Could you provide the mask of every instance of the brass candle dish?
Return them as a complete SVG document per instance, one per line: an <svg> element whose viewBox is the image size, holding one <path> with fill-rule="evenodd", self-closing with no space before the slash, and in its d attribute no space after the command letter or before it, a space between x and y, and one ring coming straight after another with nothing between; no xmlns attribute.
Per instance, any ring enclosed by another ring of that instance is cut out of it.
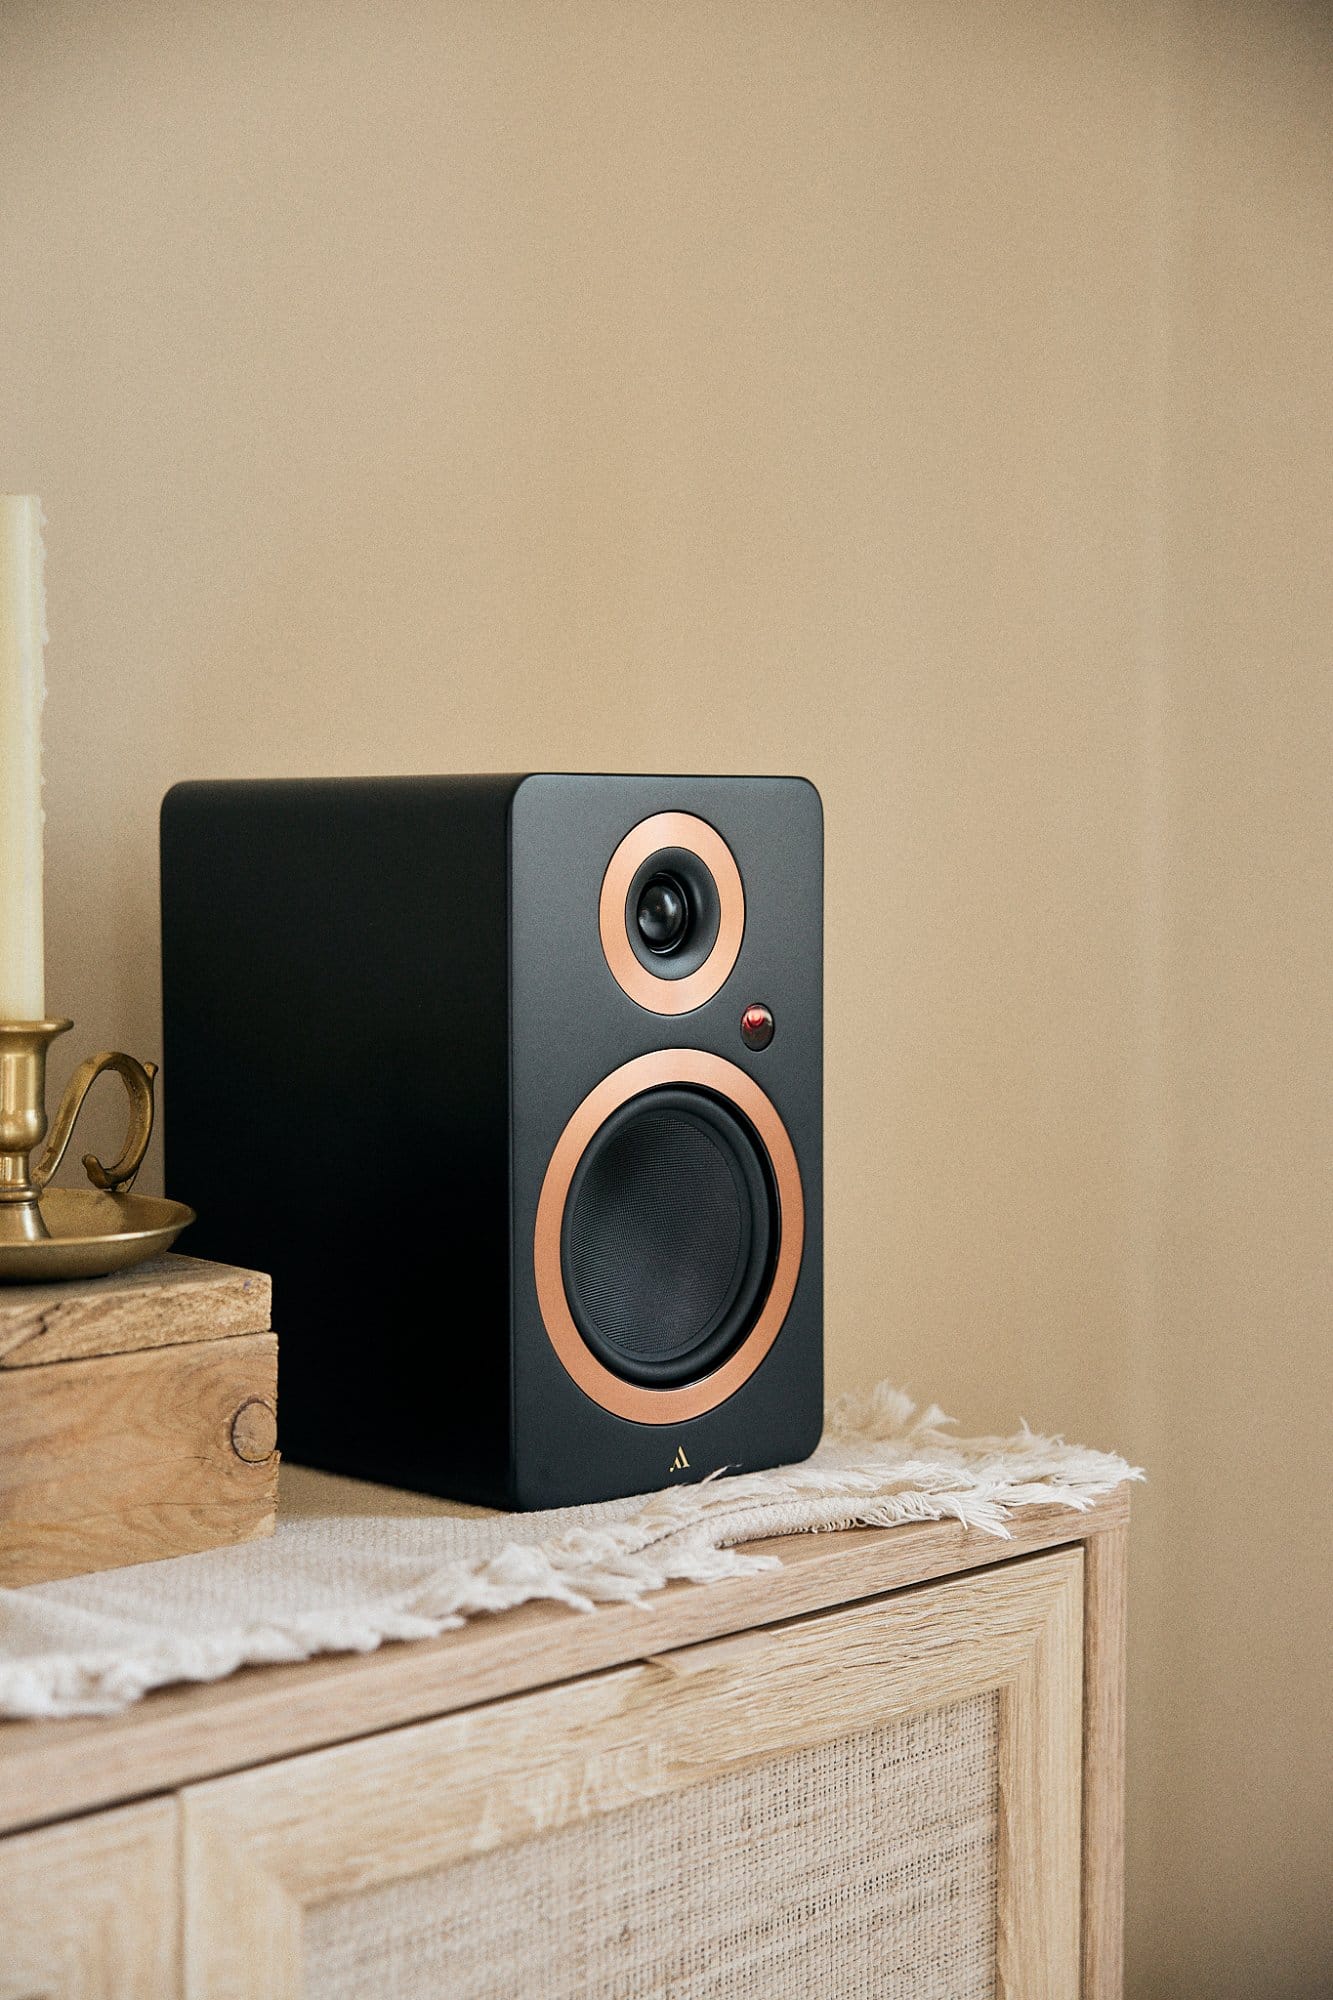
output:
<svg viewBox="0 0 1333 2000"><path fill-rule="evenodd" d="M70 1019L0 1022L0 1282L37 1282L101 1276L163 1252L195 1217L184 1204L130 1193L153 1131L155 1067L117 1051L104 1051L85 1060L72 1076L49 1132L46 1114L46 1065L51 1043L74 1026ZM80 1111L95 1079L112 1070L123 1080L130 1102L130 1127L120 1156L107 1167L91 1152L82 1158L91 1188L52 1188L48 1185L66 1153Z"/></svg>

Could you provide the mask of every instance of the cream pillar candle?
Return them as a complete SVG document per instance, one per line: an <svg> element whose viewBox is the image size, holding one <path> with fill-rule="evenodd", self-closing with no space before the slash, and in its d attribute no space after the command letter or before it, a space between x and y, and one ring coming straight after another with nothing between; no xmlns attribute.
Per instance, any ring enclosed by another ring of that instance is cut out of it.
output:
<svg viewBox="0 0 1333 2000"><path fill-rule="evenodd" d="M43 650L46 637L40 502L36 496L0 496L0 1019L34 1021L44 1018L43 825L41 758L41 719L45 693Z"/></svg>

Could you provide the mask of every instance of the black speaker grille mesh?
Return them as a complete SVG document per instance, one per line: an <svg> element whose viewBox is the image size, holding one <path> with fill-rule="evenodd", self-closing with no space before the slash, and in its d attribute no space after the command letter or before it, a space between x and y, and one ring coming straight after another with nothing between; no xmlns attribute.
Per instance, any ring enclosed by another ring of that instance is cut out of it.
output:
<svg viewBox="0 0 1333 2000"><path fill-rule="evenodd" d="M766 1170L748 1126L715 1101L687 1090L651 1092L630 1104L593 1139L571 1189L564 1239L565 1278L572 1311L585 1339L628 1372L671 1370L688 1374L691 1356L712 1365L717 1335L731 1339L751 1320L775 1238Z"/></svg>

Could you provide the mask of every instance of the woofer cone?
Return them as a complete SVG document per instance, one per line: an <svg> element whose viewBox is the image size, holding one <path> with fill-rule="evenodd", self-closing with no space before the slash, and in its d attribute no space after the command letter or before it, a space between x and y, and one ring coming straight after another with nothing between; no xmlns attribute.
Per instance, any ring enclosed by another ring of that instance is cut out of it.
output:
<svg viewBox="0 0 1333 2000"><path fill-rule="evenodd" d="M627 1420L650 1425L673 1425L716 1409L750 1379L778 1340L792 1303L802 1265L805 1225L802 1177L792 1141L774 1103L748 1072L718 1055L697 1048L659 1049L632 1059L601 1079L575 1109L555 1144L540 1190L533 1236L533 1273L539 1310L551 1347L567 1374L596 1405ZM576 1175L597 1135L619 1109L653 1090L690 1085L726 1106L757 1140L776 1196L772 1274L751 1326L718 1361L695 1379L669 1383L634 1381L601 1360L575 1322L567 1295L563 1253L566 1211Z"/></svg>
<svg viewBox="0 0 1333 2000"><path fill-rule="evenodd" d="M573 1175L564 1211L560 1261L566 1298L580 1336L601 1363L627 1381L659 1388L694 1381L715 1369L753 1327L771 1282L779 1237L777 1198L769 1159L751 1125L733 1107L700 1088L666 1088L647 1091L622 1105L595 1132Z"/></svg>

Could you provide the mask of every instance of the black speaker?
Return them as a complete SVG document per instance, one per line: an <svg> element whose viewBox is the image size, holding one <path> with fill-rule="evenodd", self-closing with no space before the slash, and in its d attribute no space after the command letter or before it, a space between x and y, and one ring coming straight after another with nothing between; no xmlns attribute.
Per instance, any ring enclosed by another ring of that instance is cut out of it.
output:
<svg viewBox="0 0 1333 2000"><path fill-rule="evenodd" d="M331 1470L513 1509L566 1505L804 1458L819 1439L822 1400L822 814L817 792L802 779L544 775L186 783L170 791L161 811L165 1117L168 1184L199 1211L189 1250L272 1272L280 1343L282 1444L290 1458Z"/></svg>

